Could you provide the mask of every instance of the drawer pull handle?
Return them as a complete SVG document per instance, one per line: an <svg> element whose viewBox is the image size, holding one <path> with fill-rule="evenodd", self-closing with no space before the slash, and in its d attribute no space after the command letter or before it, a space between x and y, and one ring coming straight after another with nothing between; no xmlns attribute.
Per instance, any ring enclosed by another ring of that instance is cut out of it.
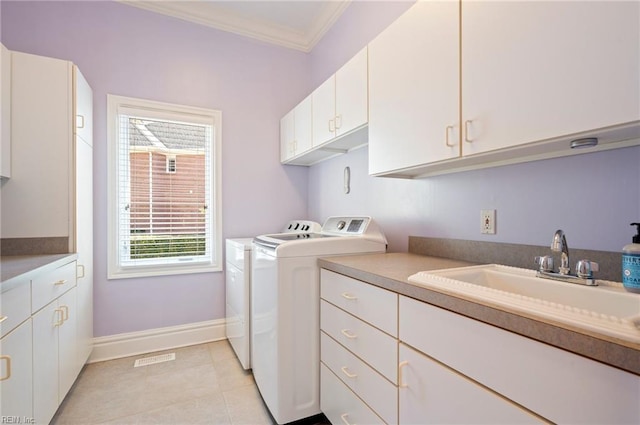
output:
<svg viewBox="0 0 640 425"><path fill-rule="evenodd" d="M57 281L53 284L57 286L59 285L63 285L68 281L65 279L61 279Z"/></svg>
<svg viewBox="0 0 640 425"><path fill-rule="evenodd" d="M0 323L1 323L8 319L8 316L4 316L0 317Z"/></svg>
<svg viewBox="0 0 640 425"><path fill-rule="evenodd" d="M84 278L85 276L85 269L84 265L79 265L81 264L77 265L76 277L79 278Z"/></svg>
<svg viewBox="0 0 640 425"><path fill-rule="evenodd" d="M402 380L402 368L407 365L408 365L409 362L407 361L402 361L398 366L398 377L399 381L398 384L399 388L405 388L409 386L405 384L404 384Z"/></svg>
<svg viewBox="0 0 640 425"><path fill-rule="evenodd" d="M341 367L341 371L349 378L356 378L357 376L357 374L351 373L346 366L342 366L344 367Z"/></svg>
<svg viewBox="0 0 640 425"><path fill-rule="evenodd" d="M356 425L351 423L347 420L347 417L350 416L346 413L341 415L341 419L345 425Z"/></svg>
<svg viewBox="0 0 640 425"><path fill-rule="evenodd" d="M2 355L4 356L0 356L0 360L6 360L6 376L0 377L0 381L4 381L9 379L11 376L11 357L7 355Z"/></svg>
<svg viewBox="0 0 640 425"><path fill-rule="evenodd" d="M341 332L344 336L350 339L354 339L357 338L357 335L352 333L349 329L345 329L341 330Z"/></svg>
<svg viewBox="0 0 640 425"><path fill-rule="evenodd" d="M358 298L352 294L351 294L347 292L344 292L340 295L342 295L342 297L348 300L357 300Z"/></svg>

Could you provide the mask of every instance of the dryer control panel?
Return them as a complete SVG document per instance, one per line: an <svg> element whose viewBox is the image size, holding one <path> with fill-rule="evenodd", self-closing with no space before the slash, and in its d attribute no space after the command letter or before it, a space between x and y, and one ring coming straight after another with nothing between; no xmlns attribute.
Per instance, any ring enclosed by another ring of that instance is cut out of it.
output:
<svg viewBox="0 0 640 425"><path fill-rule="evenodd" d="M329 217L322 227L322 233L341 235L363 235L366 231L371 221L371 217Z"/></svg>

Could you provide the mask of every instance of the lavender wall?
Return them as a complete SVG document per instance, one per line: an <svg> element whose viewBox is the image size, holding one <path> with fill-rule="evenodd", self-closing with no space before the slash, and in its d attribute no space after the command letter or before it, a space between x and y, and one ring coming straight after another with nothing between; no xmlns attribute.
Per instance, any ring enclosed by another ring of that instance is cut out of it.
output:
<svg viewBox="0 0 640 425"><path fill-rule="evenodd" d="M406 251L408 235L541 245L548 245L555 230L561 227L567 234L569 247L617 252L631 240L632 230L628 223L640 220L640 147L624 149L441 176L418 180L375 178L368 175L368 149L363 148L311 167L309 173L309 216L316 221L330 215L355 214L371 215L380 223L388 238L390 251ZM386 26L381 15L396 16L408 8L407 3L391 5L383 3L355 2L312 52L314 84L322 82L376 35L367 31L373 27L378 31ZM497 209L497 235L480 235L480 209ZM347 165L351 168L352 190L347 196L343 192L343 170Z"/></svg>
<svg viewBox="0 0 640 425"><path fill-rule="evenodd" d="M77 64L92 87L94 95L94 154L95 336L101 336L215 319L224 317L224 273L212 273L140 279L107 280L107 185L106 94L115 94L222 110L223 119L223 224L225 237L244 237L278 231L290 219L307 217L307 169L300 167L282 167L279 163L279 119L310 91L310 62L307 54L264 44L202 26L192 24L114 2L1 2L2 41L9 49L70 60Z"/></svg>
<svg viewBox="0 0 640 425"><path fill-rule="evenodd" d="M413 3L354 1L310 55L264 44L112 2L13 2L1 1L2 42L11 49L72 60L79 66L94 90L95 294L95 335L102 336L220 318L224 315L224 278L222 273L107 281L106 276L107 171L106 166L106 93L221 109L223 113L223 224L225 237L241 237L276 231L289 219L306 217L322 222L328 215L363 214L375 216L386 232L392 251L406 251L408 235L419 235L546 245L556 227L565 229L572 247L616 251L630 240L631 230L627 223L640 219L640 147L449 175L420 180L403 180L368 177L366 147L309 168L279 165L278 119L335 71ZM497 236L479 235L479 210L490 208L498 209ZM352 169L352 192L346 196L342 191L342 176L345 165Z"/></svg>

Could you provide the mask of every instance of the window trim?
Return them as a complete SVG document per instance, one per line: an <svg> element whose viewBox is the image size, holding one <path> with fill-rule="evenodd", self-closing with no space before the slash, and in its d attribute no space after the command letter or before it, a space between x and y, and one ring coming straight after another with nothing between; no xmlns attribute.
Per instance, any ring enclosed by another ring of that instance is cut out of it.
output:
<svg viewBox="0 0 640 425"><path fill-rule="evenodd" d="M108 182L108 279L214 272L223 270L222 258L223 240L222 234L221 179L221 151L222 117L221 111L142 99L107 94ZM211 152L212 156L211 167L211 199L213 206L209 207L212 220L211 228L212 236L212 262L194 262L182 264L158 264L122 267L120 263L118 234L120 215L118 209L119 184L118 186L120 144L118 139L119 111L123 112L128 109L142 110L150 117L167 119L167 115L180 116L191 122L212 125L213 133Z"/></svg>

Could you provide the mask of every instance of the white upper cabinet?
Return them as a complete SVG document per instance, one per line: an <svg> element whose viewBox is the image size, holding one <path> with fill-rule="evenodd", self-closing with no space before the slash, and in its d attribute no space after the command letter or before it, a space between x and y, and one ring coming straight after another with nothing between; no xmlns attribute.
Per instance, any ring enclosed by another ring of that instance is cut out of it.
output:
<svg viewBox="0 0 640 425"><path fill-rule="evenodd" d="M295 155L294 113L296 109L291 109L280 121L280 159L282 163L284 163Z"/></svg>
<svg viewBox="0 0 640 425"><path fill-rule="evenodd" d="M12 178L2 186L2 234L4 238L47 237L70 237L70 193L72 145L73 128L72 123L73 104L72 93L72 64L67 61L13 51L12 56L11 135L12 159Z"/></svg>
<svg viewBox="0 0 640 425"><path fill-rule="evenodd" d="M314 146L320 145L334 138L336 133L335 128L336 111L335 110L335 75L333 75L312 92L313 111L313 142Z"/></svg>
<svg viewBox="0 0 640 425"><path fill-rule="evenodd" d="M551 2L419 1L369 44L370 109L369 114L369 173L375 175L415 177L636 145L640 142L640 3L619 1ZM586 137L598 137L598 146L589 150L571 150L570 141Z"/></svg>
<svg viewBox="0 0 640 425"><path fill-rule="evenodd" d="M339 70L312 93L313 103L313 145L318 146L352 131L367 124L368 120L367 106L368 102L367 77L367 49L365 48L357 54Z"/></svg>
<svg viewBox="0 0 640 425"><path fill-rule="evenodd" d="M318 162L343 153L367 143L368 103L368 71L367 48L364 48L339 70L322 84L309 96L281 120L281 163L298 165L312 165ZM294 116L292 124L292 111Z"/></svg>
<svg viewBox="0 0 640 425"><path fill-rule="evenodd" d="M301 154L306 152L312 148L312 109L311 94L280 120L280 126L281 148L281 163L288 163Z"/></svg>
<svg viewBox="0 0 640 425"><path fill-rule="evenodd" d="M369 44L369 174L377 174L458 156L460 151L459 138L459 3L450 2L420 2L415 5Z"/></svg>
<svg viewBox="0 0 640 425"><path fill-rule="evenodd" d="M640 3L615 1L551 2L485 2L463 1L462 6L462 118L466 130L463 155L474 154L640 120Z"/></svg>
<svg viewBox="0 0 640 425"><path fill-rule="evenodd" d="M0 114L1 119L0 124L0 177L11 177L11 52L5 46L0 43L1 56L0 57Z"/></svg>

